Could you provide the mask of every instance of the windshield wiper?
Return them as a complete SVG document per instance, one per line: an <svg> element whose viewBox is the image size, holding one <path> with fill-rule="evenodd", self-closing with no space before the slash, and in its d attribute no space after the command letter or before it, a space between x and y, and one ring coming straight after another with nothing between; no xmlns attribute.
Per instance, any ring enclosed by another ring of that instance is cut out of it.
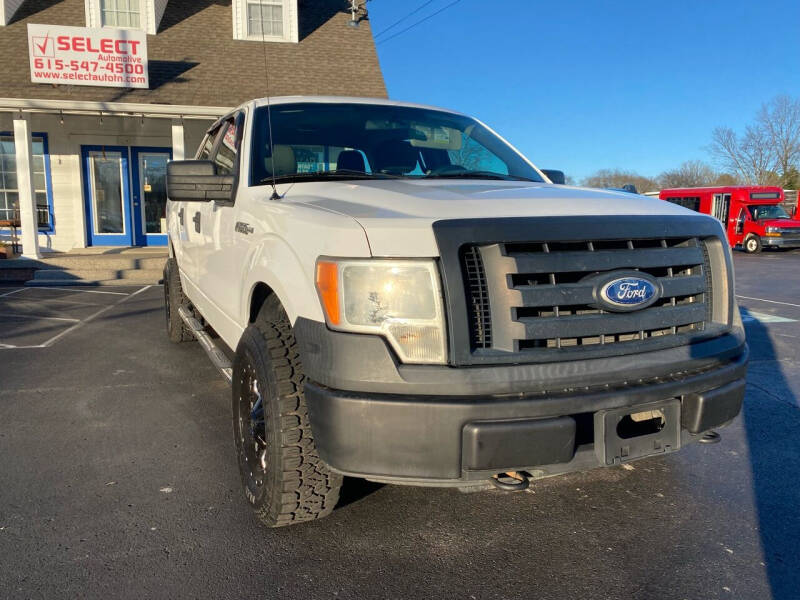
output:
<svg viewBox="0 0 800 600"><path fill-rule="evenodd" d="M517 181L524 181L535 182L535 180L520 176L502 174L488 171L460 171L451 173L429 174L423 178L428 179L444 178L451 179L485 179L494 180Z"/></svg>
<svg viewBox="0 0 800 600"><path fill-rule="evenodd" d="M264 185L274 182L279 183L307 181L337 181L359 179L393 179L400 176L380 173L366 173L362 171L341 169L334 171L285 174L279 175L274 178L270 176L262 178L257 184Z"/></svg>

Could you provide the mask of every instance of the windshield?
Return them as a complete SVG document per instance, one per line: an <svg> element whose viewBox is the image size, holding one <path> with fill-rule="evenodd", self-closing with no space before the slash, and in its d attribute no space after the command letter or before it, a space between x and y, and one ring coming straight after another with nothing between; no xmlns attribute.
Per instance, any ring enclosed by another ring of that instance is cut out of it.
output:
<svg viewBox="0 0 800 600"><path fill-rule="evenodd" d="M271 109L272 133L274 156L270 151L267 107L261 107L255 110L252 153L251 183L255 185L267 183L272 178L273 164L276 178L280 181L300 181L325 179L446 178L463 178L544 181L535 169L496 135L470 117L435 110L398 106L362 104L298 103L274 105Z"/></svg>
<svg viewBox="0 0 800 600"><path fill-rule="evenodd" d="M748 207L753 220L778 219L789 219L790 217L780 205L752 205Z"/></svg>

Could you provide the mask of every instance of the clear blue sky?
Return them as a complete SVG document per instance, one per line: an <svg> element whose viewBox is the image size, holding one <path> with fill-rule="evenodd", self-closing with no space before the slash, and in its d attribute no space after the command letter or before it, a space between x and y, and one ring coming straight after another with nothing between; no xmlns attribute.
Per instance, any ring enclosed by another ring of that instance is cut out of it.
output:
<svg viewBox="0 0 800 600"><path fill-rule="evenodd" d="M449 107L477 116L510 140L541 168L560 168L578 180L600 168L625 167L651 177L688 159L710 160L705 149L714 126L725 125L739 129L749 122L762 103L782 92L800 97L800 0L671 0L665 3L636 0L508 0L463 0L431 19L389 41L388 37L453 1L435 0L425 9L377 39L377 49L390 98ZM376 35L426 0L372 0L368 5L372 27Z"/></svg>

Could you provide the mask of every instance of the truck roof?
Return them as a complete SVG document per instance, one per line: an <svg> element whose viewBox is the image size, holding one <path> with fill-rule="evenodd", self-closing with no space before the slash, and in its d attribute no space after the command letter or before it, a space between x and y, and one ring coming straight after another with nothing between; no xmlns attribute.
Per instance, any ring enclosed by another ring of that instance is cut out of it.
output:
<svg viewBox="0 0 800 600"><path fill-rule="evenodd" d="M661 190L661 194L668 192L695 192L699 193L718 192L748 191L758 191L781 192L784 190L779 186L740 185L736 186L712 186L700 187L678 188L666 188Z"/></svg>
<svg viewBox="0 0 800 600"><path fill-rule="evenodd" d="M256 107L266 106L267 104L274 105L303 102L304 103L336 103L365 104L410 107L435 110L464 115L464 113L440 107L415 103L398 101L381 98L337 96L312 96L296 95L294 96L280 96L256 99L244 104L249 104Z"/></svg>

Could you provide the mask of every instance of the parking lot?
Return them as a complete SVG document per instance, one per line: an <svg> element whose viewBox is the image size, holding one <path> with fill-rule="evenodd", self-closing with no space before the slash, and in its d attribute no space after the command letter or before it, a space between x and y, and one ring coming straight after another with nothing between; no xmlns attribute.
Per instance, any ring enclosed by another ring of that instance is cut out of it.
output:
<svg viewBox="0 0 800 600"><path fill-rule="evenodd" d="M381 486L348 479L339 508L326 520L272 531L257 524L241 493L231 437L229 389L197 344L171 345L164 334L162 287L98 288L0 288L0 598L155 598L178 597L253 598L610 598L659 599L800 598L800 252L735 253L737 288L752 351L743 416L723 431L721 444L688 446L679 453L618 467L535 482L528 493L462 494L458 491Z"/></svg>

